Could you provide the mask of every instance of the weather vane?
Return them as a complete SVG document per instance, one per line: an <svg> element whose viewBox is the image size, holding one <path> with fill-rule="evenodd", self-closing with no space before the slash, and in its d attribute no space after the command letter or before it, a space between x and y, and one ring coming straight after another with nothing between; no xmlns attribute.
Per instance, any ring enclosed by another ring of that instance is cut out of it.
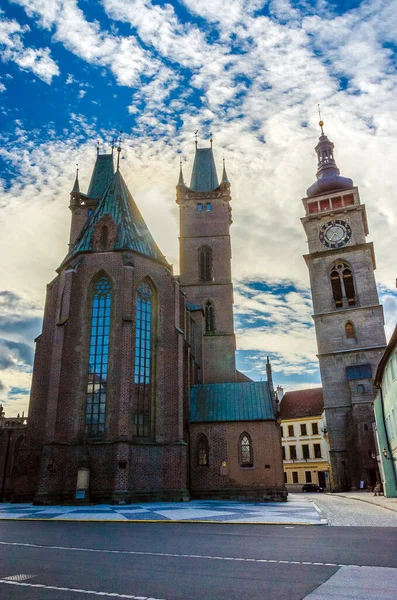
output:
<svg viewBox="0 0 397 600"><path fill-rule="evenodd" d="M318 105L319 121L319 125L321 129L321 135L324 135L323 129L324 123L321 116L320 102Z"/></svg>

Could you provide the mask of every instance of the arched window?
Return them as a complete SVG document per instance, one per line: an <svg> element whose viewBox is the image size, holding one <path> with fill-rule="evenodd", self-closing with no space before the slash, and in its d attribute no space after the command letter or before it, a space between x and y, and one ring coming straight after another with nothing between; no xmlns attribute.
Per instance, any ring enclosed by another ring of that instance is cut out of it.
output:
<svg viewBox="0 0 397 600"><path fill-rule="evenodd" d="M209 466L209 446L207 437L203 434L201 434L198 439L197 446L197 466Z"/></svg>
<svg viewBox="0 0 397 600"><path fill-rule="evenodd" d="M208 300L205 305L205 328L206 332L215 332L215 308L213 302L210 300Z"/></svg>
<svg viewBox="0 0 397 600"><path fill-rule="evenodd" d="M353 323L349 321L349 322L346 323L345 328L345 334L347 339L355 339L356 337L355 327Z"/></svg>
<svg viewBox="0 0 397 600"><path fill-rule="evenodd" d="M107 391L108 366L111 310L111 285L106 276L102 276L96 283L93 294L91 316L90 347L85 425L85 433L89 436L100 436L104 434L105 428L105 419Z"/></svg>
<svg viewBox="0 0 397 600"><path fill-rule="evenodd" d="M247 433L243 433L240 437L239 442L239 452L240 466L245 467L253 467L253 459L252 442L250 437Z"/></svg>
<svg viewBox="0 0 397 600"><path fill-rule="evenodd" d="M345 306L356 306L356 299L352 272L350 267L344 263L338 263L332 268L330 276L333 295L336 308L341 308Z"/></svg>
<svg viewBox="0 0 397 600"><path fill-rule="evenodd" d="M198 250L199 256L199 277L200 281L212 281L213 277L213 254L211 246L203 246Z"/></svg>
<svg viewBox="0 0 397 600"><path fill-rule="evenodd" d="M101 247L103 250L107 249L108 245L109 231L107 226L105 225L101 227L100 243Z"/></svg>
<svg viewBox="0 0 397 600"><path fill-rule="evenodd" d="M149 283L143 280L137 292L136 309L135 361L134 375L135 393L136 403L133 418L133 425L134 435L145 437L151 436L151 427L152 381L152 341L153 319L153 293Z"/></svg>

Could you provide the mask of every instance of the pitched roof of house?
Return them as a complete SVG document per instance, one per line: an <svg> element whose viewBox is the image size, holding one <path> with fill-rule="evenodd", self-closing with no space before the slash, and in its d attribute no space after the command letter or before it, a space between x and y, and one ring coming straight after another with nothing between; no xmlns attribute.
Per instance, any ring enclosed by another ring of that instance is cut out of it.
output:
<svg viewBox="0 0 397 600"><path fill-rule="evenodd" d="M323 390L320 386L319 388L314 388L289 392L286 392L280 403L280 418L284 420L314 416L320 416L324 409Z"/></svg>
<svg viewBox="0 0 397 600"><path fill-rule="evenodd" d="M228 383L196 385L191 389L190 404L190 423L205 422L242 421L275 420L273 404L267 381L261 382Z"/></svg>
<svg viewBox="0 0 397 600"><path fill-rule="evenodd" d="M208 148L196 148L195 156L191 178L190 189L197 192L207 192L216 189L219 185L215 164L212 147Z"/></svg>
<svg viewBox="0 0 397 600"><path fill-rule="evenodd" d="M157 260L167 265L169 265L154 240L120 172L116 171L112 176L111 181L93 213L84 226L80 234L71 249L68 258L80 252L89 252L93 250L93 235L96 223L106 214L111 216L117 227L117 236L114 246L114 250L131 250Z"/></svg>

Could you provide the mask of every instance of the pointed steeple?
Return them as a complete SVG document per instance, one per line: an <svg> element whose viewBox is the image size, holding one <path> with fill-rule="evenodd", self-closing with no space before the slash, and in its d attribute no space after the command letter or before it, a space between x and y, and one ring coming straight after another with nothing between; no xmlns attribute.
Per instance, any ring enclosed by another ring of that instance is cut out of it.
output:
<svg viewBox="0 0 397 600"><path fill-rule="evenodd" d="M325 193L338 190L351 188L354 185L352 179L340 176L340 172L336 164L334 154L334 145L324 133L323 128L324 123L321 119L319 123L321 129L321 133L318 144L315 148L318 158L317 181L310 186L307 191L307 196L311 197Z"/></svg>
<svg viewBox="0 0 397 600"><path fill-rule="evenodd" d="M76 174L74 185L72 190L71 193L71 194L78 193L80 193L79 184L78 174L79 172L78 166L77 165Z"/></svg>
<svg viewBox="0 0 397 600"><path fill-rule="evenodd" d="M180 161L180 170L178 182L177 186L185 186L184 178L183 176L182 165L182 161Z"/></svg>
<svg viewBox="0 0 397 600"><path fill-rule="evenodd" d="M190 185L190 189L197 192L208 192L216 189L219 185L212 148L212 143L210 148L198 148L196 144L195 156Z"/></svg>
<svg viewBox="0 0 397 600"><path fill-rule="evenodd" d="M105 192L114 174L113 152L110 154L97 154L96 160L90 183L87 195L91 198L100 198Z"/></svg>
<svg viewBox="0 0 397 600"><path fill-rule="evenodd" d="M99 202L92 216L86 223L76 241L72 247L67 259L81 252L94 252L94 236L97 223L106 215L111 218L117 229L113 250L131 250L154 259L168 266L168 263L156 244L119 170L117 170L112 177L105 193Z"/></svg>
<svg viewBox="0 0 397 600"><path fill-rule="evenodd" d="M226 171L225 162L225 158L223 158L223 168L222 179L221 183L230 183L228 179L228 177Z"/></svg>

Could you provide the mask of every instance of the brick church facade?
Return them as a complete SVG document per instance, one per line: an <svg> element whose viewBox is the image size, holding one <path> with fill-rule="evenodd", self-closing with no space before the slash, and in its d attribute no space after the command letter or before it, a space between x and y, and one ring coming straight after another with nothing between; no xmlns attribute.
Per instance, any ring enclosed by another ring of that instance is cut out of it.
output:
<svg viewBox="0 0 397 600"><path fill-rule="evenodd" d="M186 186L181 169L177 190L177 201L180 211L180 277L176 277L151 235L119 171L119 147L115 171L113 154L98 154L87 194L81 192L77 176L70 196L71 228L68 253L48 286L42 334L37 338L28 424L16 456L9 486L13 501L31 500L41 504L77 501L126 502L154 500L185 500L196 498L253 498L267 500L286 500L277 405L272 383L271 366L267 364L267 382L253 382L236 370L230 235L231 213L230 185L225 168L219 184L212 148L196 148L191 184Z"/></svg>

